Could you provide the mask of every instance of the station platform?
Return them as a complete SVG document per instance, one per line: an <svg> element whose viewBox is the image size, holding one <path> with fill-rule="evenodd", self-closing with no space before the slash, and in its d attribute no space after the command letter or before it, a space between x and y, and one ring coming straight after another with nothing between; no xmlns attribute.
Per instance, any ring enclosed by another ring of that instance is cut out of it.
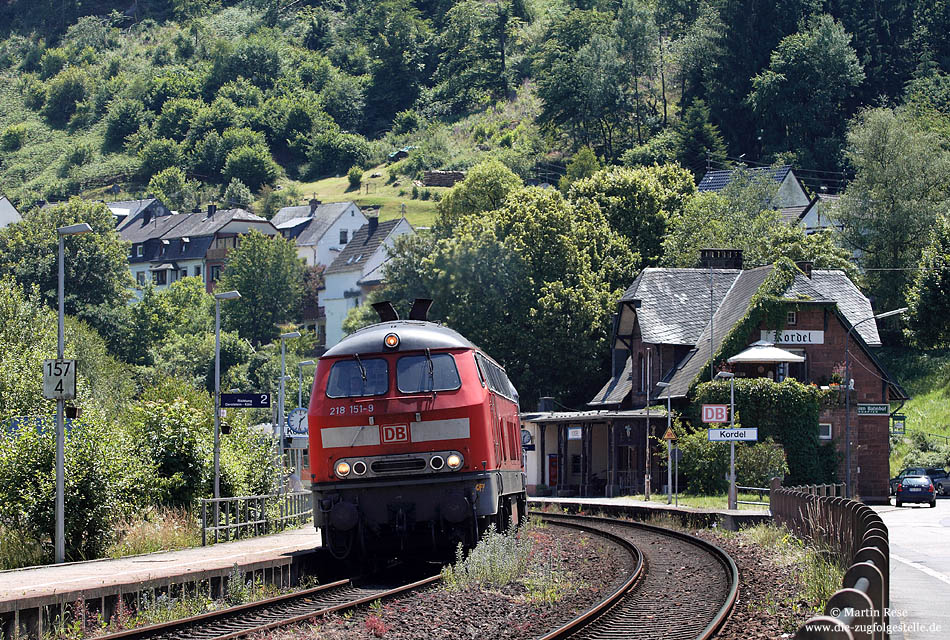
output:
<svg viewBox="0 0 950 640"><path fill-rule="evenodd" d="M200 547L119 558L34 567L0 572L0 637L11 637L17 631L30 637L42 637L47 624L75 601L82 600L93 610L108 618L119 596L135 602L139 594L155 590L162 592L174 590L206 593L212 597L220 597L228 576L236 566L241 573L278 586L291 586L308 570L316 549L321 545L319 532L309 525L277 534Z"/></svg>
<svg viewBox="0 0 950 640"><path fill-rule="evenodd" d="M715 526L734 531L753 525L771 520L771 513L766 509L744 509L740 510L695 508L682 505L678 506L666 503L666 495L661 495L657 500L647 501L626 497L528 497L529 507L541 508L545 505L555 505L571 512L586 511L597 511L609 516L621 515L640 520L668 516L692 526L706 527Z"/></svg>

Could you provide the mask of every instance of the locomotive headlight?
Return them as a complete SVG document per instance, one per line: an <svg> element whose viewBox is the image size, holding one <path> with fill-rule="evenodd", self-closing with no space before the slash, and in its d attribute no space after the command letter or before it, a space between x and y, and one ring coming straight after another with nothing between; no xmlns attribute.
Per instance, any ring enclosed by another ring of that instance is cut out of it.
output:
<svg viewBox="0 0 950 640"><path fill-rule="evenodd" d="M367 465L361 460L357 460L359 461L354 462L352 466L352 470L355 475L361 476L365 474L367 470Z"/></svg>
<svg viewBox="0 0 950 640"><path fill-rule="evenodd" d="M432 469L437 471L443 468L445 462L443 458L439 455L435 455L430 458L430 465Z"/></svg>
<svg viewBox="0 0 950 640"><path fill-rule="evenodd" d="M450 469L455 470L461 467L463 461L459 454L454 453L447 456L446 463Z"/></svg>
<svg viewBox="0 0 950 640"><path fill-rule="evenodd" d="M395 333L388 333L384 338L384 344L386 348L390 349L394 349L398 346L400 341L398 335Z"/></svg>
<svg viewBox="0 0 950 640"><path fill-rule="evenodd" d="M342 478L348 476L351 470L350 464L344 461L340 461L336 466L336 474Z"/></svg>

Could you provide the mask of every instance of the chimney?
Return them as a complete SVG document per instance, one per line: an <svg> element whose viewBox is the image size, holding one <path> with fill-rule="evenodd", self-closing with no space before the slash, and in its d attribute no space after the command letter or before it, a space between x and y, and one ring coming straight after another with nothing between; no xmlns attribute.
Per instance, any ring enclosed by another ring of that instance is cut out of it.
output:
<svg viewBox="0 0 950 640"><path fill-rule="evenodd" d="M322 204L320 200L314 198L309 200L310 212L310 216L313 216L317 207Z"/></svg>
<svg viewBox="0 0 950 640"><path fill-rule="evenodd" d="M743 265L743 251L739 249L705 248L700 250L700 268L707 268L736 269L742 270Z"/></svg>
<svg viewBox="0 0 950 640"><path fill-rule="evenodd" d="M196 213L196 214L201 212L201 207L198 205L197 205L193 208L192 213Z"/></svg>
<svg viewBox="0 0 950 640"><path fill-rule="evenodd" d="M207 209L207 217L213 217L216 211L216 205L214 204L208 204Z"/></svg>
<svg viewBox="0 0 950 640"><path fill-rule="evenodd" d="M378 228L378 221L379 223L378 217L368 217L368 236L372 236Z"/></svg>
<svg viewBox="0 0 950 640"><path fill-rule="evenodd" d="M554 397L539 397L538 410L540 412L552 412L555 410L554 401Z"/></svg>
<svg viewBox="0 0 950 640"><path fill-rule="evenodd" d="M807 277L811 280L813 267L814 266L812 261L796 261L796 265L805 275Z"/></svg>

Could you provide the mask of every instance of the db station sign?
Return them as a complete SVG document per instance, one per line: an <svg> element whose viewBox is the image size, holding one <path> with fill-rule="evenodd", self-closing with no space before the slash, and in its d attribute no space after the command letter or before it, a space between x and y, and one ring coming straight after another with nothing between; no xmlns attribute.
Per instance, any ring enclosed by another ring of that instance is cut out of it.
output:
<svg viewBox="0 0 950 640"><path fill-rule="evenodd" d="M722 404L701 404L702 422L707 423L725 423L729 421L728 409L728 405Z"/></svg>

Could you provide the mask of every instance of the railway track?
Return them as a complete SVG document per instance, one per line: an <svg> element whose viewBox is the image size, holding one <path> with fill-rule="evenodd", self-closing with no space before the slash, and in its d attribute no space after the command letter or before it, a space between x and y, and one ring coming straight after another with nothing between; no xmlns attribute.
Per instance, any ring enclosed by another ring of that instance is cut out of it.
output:
<svg viewBox="0 0 950 640"><path fill-rule="evenodd" d="M395 586L357 586L349 579L334 582L298 592L166 623L157 624L103 636L98 640L170 640L175 639L198 640L228 640L265 632L279 627L307 621L334 612L352 608L371 602L388 598L420 588L441 580L441 575L435 575L424 579Z"/></svg>
<svg viewBox="0 0 950 640"><path fill-rule="evenodd" d="M611 534L638 548L641 558L633 578L584 615L543 636L540 640L559 640L564 638L598 640L661 640L704 640L713 637L729 616L738 594L738 570L733 560L723 551L710 543L685 533L644 524L587 516L540 514L551 524L578 526Z"/></svg>
<svg viewBox="0 0 950 640"><path fill-rule="evenodd" d="M628 552L631 569L626 579L609 596L589 610L538 640L583 639L597 640L624 639L710 639L725 621L736 599L738 580L737 569L729 556L715 546L686 534L644 524L584 516L537 514L551 524L578 529L607 538ZM351 580L343 580L298 592L183 619L103 636L99 640L166 640L182 638L189 640L228 640L261 633L409 592L438 582L442 576L434 575L421 580L405 581L398 585L357 585Z"/></svg>

